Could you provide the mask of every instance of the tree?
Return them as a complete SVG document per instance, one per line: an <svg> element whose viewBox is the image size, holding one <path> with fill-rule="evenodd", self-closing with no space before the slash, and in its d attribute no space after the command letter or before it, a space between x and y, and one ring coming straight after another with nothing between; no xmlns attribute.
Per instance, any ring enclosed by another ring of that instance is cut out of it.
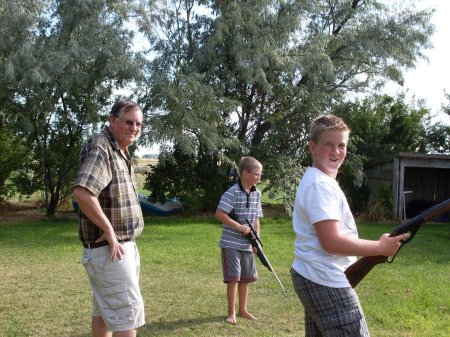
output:
<svg viewBox="0 0 450 337"><path fill-rule="evenodd" d="M0 160L0 205L3 203L16 192L13 183L14 176L13 173L19 170L27 163L28 155L25 147L22 143L12 132L2 125L0 120L0 151L1 155Z"/></svg>
<svg viewBox="0 0 450 337"><path fill-rule="evenodd" d="M358 142L357 147L357 153L364 156L368 160L378 159L383 156L393 154L400 152L426 152L428 141L427 127L431 122L431 115L429 110L420 101L407 103L403 94L393 98L388 95L375 95L375 96L349 102L336 107L334 112L344 118L352 130L352 136L362 141Z"/></svg>
<svg viewBox="0 0 450 337"><path fill-rule="evenodd" d="M10 44L2 47L3 55L3 63L8 75L3 80L1 85L6 88L7 104L0 106L3 111L11 116L8 125L20 138L25 140L32 157L27 167L28 171L21 177L30 183L25 184L43 192L45 206L47 215L53 215L59 203L70 195L76 171L79 152L83 141L106 120L105 106L110 107L113 90L121 87L129 80L139 77L139 61L131 51L133 33L123 26L134 7L134 1L119 0L106 2L98 0L78 1L61 0L57 1L5 1L0 14L2 18L3 28L9 35L1 38ZM20 44L15 52L7 52L16 36L20 37ZM14 14L27 12L31 8L33 14L24 22Z"/></svg>
<svg viewBox="0 0 450 337"><path fill-rule="evenodd" d="M145 183L146 188L150 191L149 201L154 202L159 202L163 203L171 199L176 198L182 200L185 205L190 205L186 209L187 212L196 212L211 209L216 206L218 201L214 191L219 190L225 190L227 186L232 180L227 166L214 165L210 165L211 160L203 160L193 155L184 154L176 145L173 151L169 156L165 151L160 155L158 163L153 170L153 174L148 176ZM221 185L209 190L204 190L205 180L208 180L210 186L216 183ZM159 193L163 191L166 193Z"/></svg>
<svg viewBox="0 0 450 337"><path fill-rule="evenodd" d="M0 152L1 156L0 161L0 203L2 203L16 192L12 180L14 172L24 167L29 161L28 152L24 145L24 141L13 132L8 126L12 120L10 112L11 105L16 87L15 78L20 75L14 72L13 64L21 63L24 54L26 54L27 48L25 42L27 34L27 30L34 19L37 7L33 2L21 1L16 2L10 1L4 1L0 6L0 19L3 25L0 25ZM14 16L6 15L11 13L11 8L16 5L24 9L20 11L15 11ZM22 45L22 49L17 47Z"/></svg>
<svg viewBox="0 0 450 337"><path fill-rule="evenodd" d="M447 120L447 124L444 120L446 119L439 118L437 122L429 128L428 136L429 142L427 149L428 153L435 153L450 154L450 126L448 123L448 117ZM441 113L445 114L450 117L450 94L444 92L446 98L449 103L447 105L443 104Z"/></svg>
<svg viewBox="0 0 450 337"><path fill-rule="evenodd" d="M366 207L369 196L369 191L366 185L362 173L363 166L370 161L401 152L424 153L439 153L448 152L449 127L439 122L433 122L432 114L424 105L423 101L414 101L406 102L404 94L400 94L396 98L388 95L377 95L359 100L343 103L335 107L334 113L342 117L351 129L351 143L349 149L349 157L340 174L338 179L351 200L354 211L361 211ZM357 159L355 167L355 157Z"/></svg>
<svg viewBox="0 0 450 337"><path fill-rule="evenodd" d="M143 24L142 28L152 43L154 56L147 69L145 89L140 95L150 116L147 141L167 142L174 145L164 156L174 153L174 147L200 160L210 160L209 166L227 163L230 170L242 154L254 155L263 163L265 176L269 182L269 189L285 191L287 201L307 155L306 146L309 124L314 115L331 111L333 106L349 94L379 88L387 79L402 83L402 71L414 66L416 59L423 57L422 50L430 46L429 37L434 30L430 22L431 11L414 9L399 2L388 5L380 1L268 1L205 1L169 0L151 16L158 24L156 30L150 30ZM205 179L202 190L211 188Z"/></svg>
<svg viewBox="0 0 450 337"><path fill-rule="evenodd" d="M448 105L444 105L443 103L442 107L442 111L448 115L450 116L450 94L447 92L445 92L445 96L448 102Z"/></svg>

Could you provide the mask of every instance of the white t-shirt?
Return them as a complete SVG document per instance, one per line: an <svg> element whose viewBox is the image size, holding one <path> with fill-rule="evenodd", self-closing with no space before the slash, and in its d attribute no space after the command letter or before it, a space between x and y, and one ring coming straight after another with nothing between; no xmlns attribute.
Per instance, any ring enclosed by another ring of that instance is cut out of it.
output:
<svg viewBox="0 0 450 337"><path fill-rule="evenodd" d="M330 254L325 251L322 247L313 224L325 220L339 220L342 234L358 237L357 228L346 198L337 181L316 168L310 167L305 173L297 189L293 214L293 228L296 234L294 245L295 258L292 267L305 278L322 285L336 288L351 287L344 273L347 267L356 261L356 257Z"/></svg>

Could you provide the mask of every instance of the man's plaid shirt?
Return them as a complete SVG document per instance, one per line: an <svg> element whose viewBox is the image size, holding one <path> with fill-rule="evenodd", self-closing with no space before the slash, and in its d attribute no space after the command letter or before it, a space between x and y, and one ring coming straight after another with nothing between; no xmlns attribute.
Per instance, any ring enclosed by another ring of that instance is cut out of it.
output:
<svg viewBox="0 0 450 337"><path fill-rule="evenodd" d="M140 235L144 226L143 218L138 196L138 191L133 168L128 153L124 153L120 148L109 128L105 127L102 132L85 144L80 154L80 167L76 179L75 186L80 186L86 188L98 198L101 208L111 223L117 239L122 240L133 239ZM101 230L79 210L79 237L82 242L92 243L101 236Z"/></svg>

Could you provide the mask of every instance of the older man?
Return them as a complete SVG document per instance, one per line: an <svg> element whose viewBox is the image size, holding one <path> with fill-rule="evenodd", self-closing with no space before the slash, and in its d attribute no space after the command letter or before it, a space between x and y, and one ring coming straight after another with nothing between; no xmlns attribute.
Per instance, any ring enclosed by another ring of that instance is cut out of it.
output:
<svg viewBox="0 0 450 337"><path fill-rule="evenodd" d="M140 256L134 239L142 233L144 223L138 197L138 192L131 159L127 149L140 135L143 116L142 112L136 103L120 100L113 105L109 119L109 125L84 145L80 155L80 165L74 188L74 196L79 205L79 237L83 244L83 253L82 262L89 278L93 294L92 333L94 337L117 336L136 336L137 328L145 324L144 306L139 284Z"/></svg>

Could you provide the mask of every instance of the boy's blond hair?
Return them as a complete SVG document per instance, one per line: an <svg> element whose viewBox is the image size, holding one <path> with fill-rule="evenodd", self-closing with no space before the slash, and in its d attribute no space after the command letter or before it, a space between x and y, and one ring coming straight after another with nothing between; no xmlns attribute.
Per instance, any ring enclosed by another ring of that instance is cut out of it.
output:
<svg viewBox="0 0 450 337"><path fill-rule="evenodd" d="M249 172L254 170L255 169L262 168L262 166L260 162L258 160L251 156L245 156L241 158L238 165L239 174L242 175L242 172L245 170Z"/></svg>
<svg viewBox="0 0 450 337"><path fill-rule="evenodd" d="M310 129L310 140L316 143L319 141L320 137L324 131L328 130L337 131L342 131L350 133L350 129L343 120L343 119L334 115L328 114L330 115L322 115L317 117L311 122Z"/></svg>

